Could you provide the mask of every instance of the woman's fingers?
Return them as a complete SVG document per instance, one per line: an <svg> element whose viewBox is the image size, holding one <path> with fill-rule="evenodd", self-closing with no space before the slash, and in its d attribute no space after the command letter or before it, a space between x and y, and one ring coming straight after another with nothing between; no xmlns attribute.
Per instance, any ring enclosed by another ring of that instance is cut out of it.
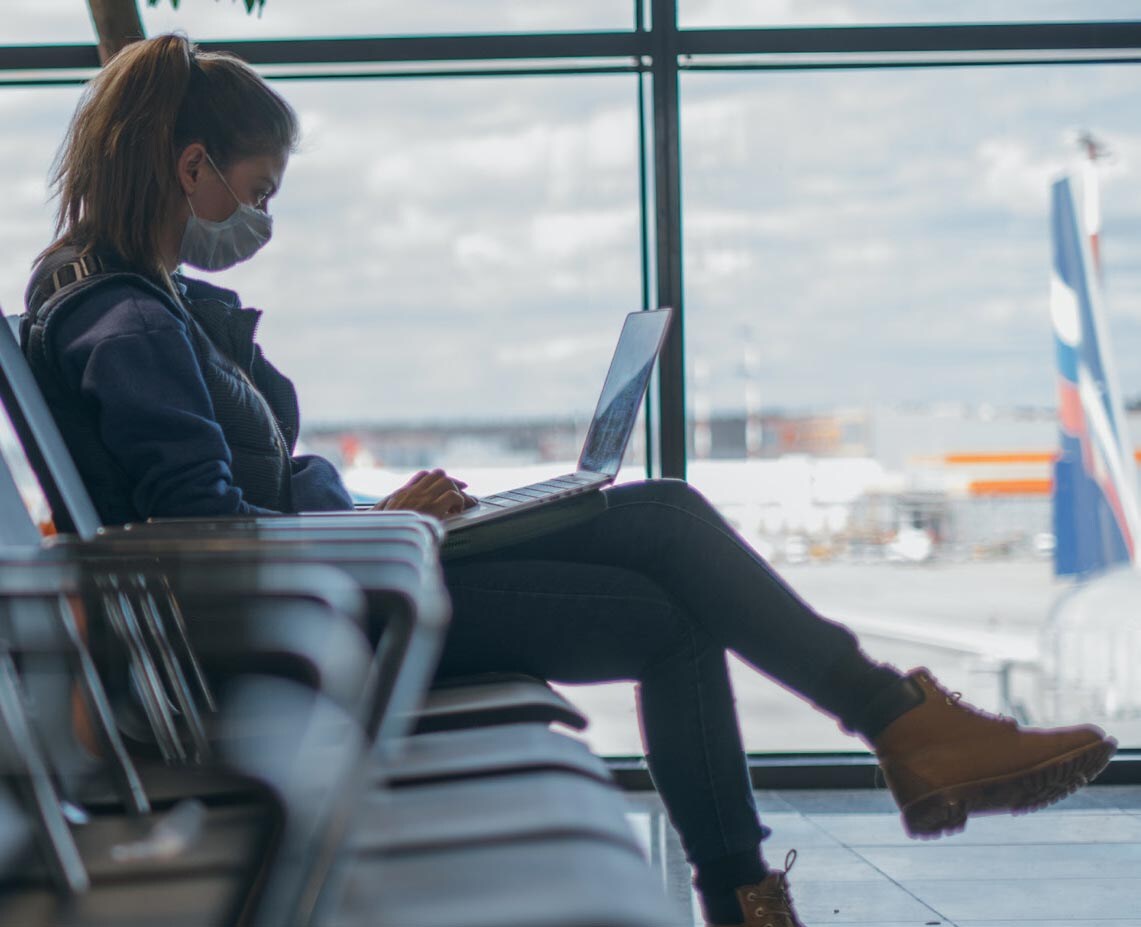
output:
<svg viewBox="0 0 1141 927"><path fill-rule="evenodd" d="M454 514L463 510L464 506L463 496L458 490L450 489L439 495L433 502L433 509L444 515Z"/></svg>
<svg viewBox="0 0 1141 927"><path fill-rule="evenodd" d="M438 468L431 470L422 470L413 475L405 485L391 494L382 504L386 510L412 510L442 518L478 504L478 500L462 491L469 484L449 477L443 469Z"/></svg>
<svg viewBox="0 0 1141 927"><path fill-rule="evenodd" d="M437 494L442 491L454 491L462 494L462 490L467 487L468 483L451 478L442 470L433 470L416 485L424 494Z"/></svg>

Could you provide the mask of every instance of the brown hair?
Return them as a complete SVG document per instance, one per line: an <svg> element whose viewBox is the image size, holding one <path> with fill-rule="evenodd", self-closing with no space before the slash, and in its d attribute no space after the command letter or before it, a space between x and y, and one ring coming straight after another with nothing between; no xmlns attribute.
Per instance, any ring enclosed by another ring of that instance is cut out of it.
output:
<svg viewBox="0 0 1141 927"><path fill-rule="evenodd" d="M295 112L250 66L231 54L199 52L186 36L171 33L129 45L107 63L86 89L53 165L51 179L53 194L59 198L55 241L41 257L67 245L109 256L138 272L165 279L159 256L159 232L164 216L180 193L176 177L177 159L186 145L201 141L220 170L245 157L295 150L300 132Z"/></svg>

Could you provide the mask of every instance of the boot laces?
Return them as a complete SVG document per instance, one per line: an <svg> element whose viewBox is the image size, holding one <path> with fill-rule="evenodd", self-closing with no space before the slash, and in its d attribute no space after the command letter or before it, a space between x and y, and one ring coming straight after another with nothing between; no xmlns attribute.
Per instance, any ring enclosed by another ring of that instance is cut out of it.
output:
<svg viewBox="0 0 1141 927"><path fill-rule="evenodd" d="M948 692L944 692L946 703L950 706L957 706L969 712L986 719L1012 726L1017 726L1017 720L1011 716L989 712L979 708L968 702L964 702L962 693L958 691Z"/></svg>
<svg viewBox="0 0 1141 927"><path fill-rule="evenodd" d="M775 871L770 875L777 877L773 880L772 891L761 892L751 891L746 894L746 901L757 904L752 916L759 918L766 914L782 918L780 923L770 920L760 926L763 927L792 927L799 924L792 903L787 876L793 867L798 856L796 849L790 849L786 855L783 871ZM770 903L768 907L762 902Z"/></svg>

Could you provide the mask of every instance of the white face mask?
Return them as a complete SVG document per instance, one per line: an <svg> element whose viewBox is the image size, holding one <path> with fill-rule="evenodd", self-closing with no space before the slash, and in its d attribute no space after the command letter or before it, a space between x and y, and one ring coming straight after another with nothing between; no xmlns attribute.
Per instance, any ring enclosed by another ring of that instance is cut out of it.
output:
<svg viewBox="0 0 1141 927"><path fill-rule="evenodd" d="M208 154L207 159L237 203L237 208L226 220L215 222L197 217L191 202L191 214L187 220L180 248L179 261L205 271L216 271L226 269L250 258L271 239L272 231L272 218L266 213L240 201L229 186Z"/></svg>

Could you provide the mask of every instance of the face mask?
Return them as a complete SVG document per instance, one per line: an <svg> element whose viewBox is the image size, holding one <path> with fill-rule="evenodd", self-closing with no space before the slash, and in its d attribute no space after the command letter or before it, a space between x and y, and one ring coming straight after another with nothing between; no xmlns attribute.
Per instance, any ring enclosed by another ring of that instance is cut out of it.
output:
<svg viewBox="0 0 1141 927"><path fill-rule="evenodd" d="M271 239L272 219L267 213L239 201L208 154L207 159L237 203L237 208L228 218L220 222L205 220L196 215L192 204L180 248L179 261L205 271L223 270L250 258Z"/></svg>

